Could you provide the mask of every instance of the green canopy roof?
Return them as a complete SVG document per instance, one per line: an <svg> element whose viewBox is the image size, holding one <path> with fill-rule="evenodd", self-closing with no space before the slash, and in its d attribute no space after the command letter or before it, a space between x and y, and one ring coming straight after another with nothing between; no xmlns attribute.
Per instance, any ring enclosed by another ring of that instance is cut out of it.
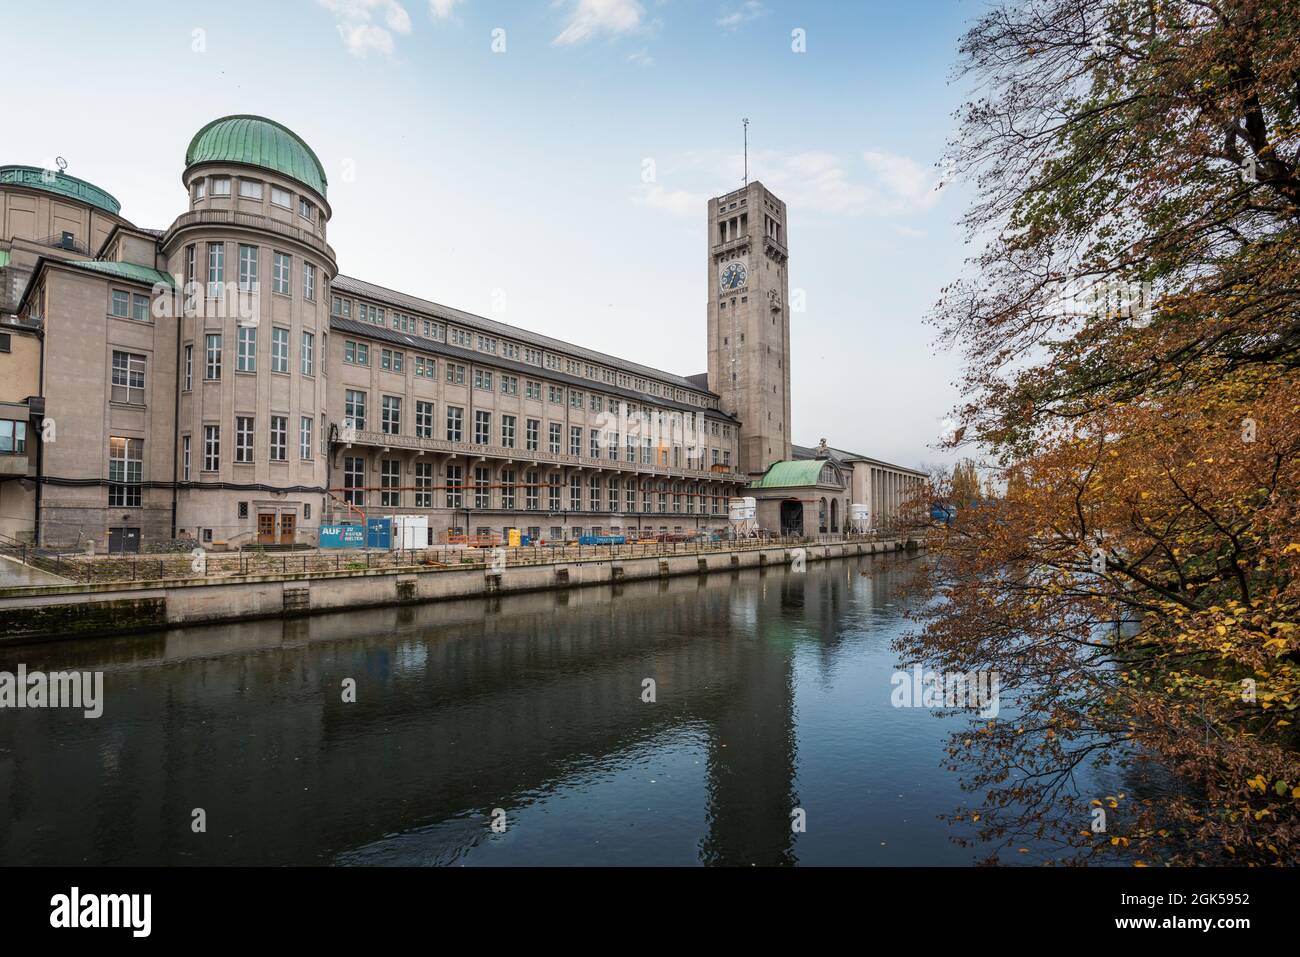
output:
<svg viewBox="0 0 1300 957"><path fill-rule="evenodd" d="M235 115L214 120L201 129L194 137L188 147L185 160L187 169L195 164L210 162L229 162L255 166L285 175L312 189L323 197L326 193L327 179L322 165L314 152L299 136L279 123L263 117L247 115Z"/></svg>
<svg viewBox="0 0 1300 957"><path fill-rule="evenodd" d="M61 265L97 272L127 280L151 285L161 283L174 287L176 283L174 277L167 273L156 269L131 263L112 261L72 261L60 261Z"/></svg>
<svg viewBox="0 0 1300 957"><path fill-rule="evenodd" d="M823 459L810 459L808 460L789 460L776 462L770 466L764 475L750 485L749 489L782 488L812 486L818 485L822 467L830 463Z"/></svg>
<svg viewBox="0 0 1300 957"><path fill-rule="evenodd" d="M120 211L120 203L112 195L92 184L62 172L27 166L8 165L0 167L0 186L15 185L47 192L94 206L116 216Z"/></svg>

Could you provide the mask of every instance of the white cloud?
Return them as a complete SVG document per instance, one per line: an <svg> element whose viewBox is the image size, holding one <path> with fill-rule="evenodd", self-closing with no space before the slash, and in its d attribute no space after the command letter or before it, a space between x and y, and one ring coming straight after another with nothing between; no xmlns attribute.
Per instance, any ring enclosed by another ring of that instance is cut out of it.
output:
<svg viewBox="0 0 1300 957"><path fill-rule="evenodd" d="M873 173L879 189L880 198L897 208L892 211L907 212L928 210L934 206L940 195L937 189L939 178L934 171L905 156L878 151L868 151L863 154L863 159Z"/></svg>
<svg viewBox="0 0 1300 957"><path fill-rule="evenodd" d="M636 0L573 0L569 19L563 31L553 40L553 44L562 45L580 43L602 34L619 35L635 31L641 27L644 9Z"/></svg>
<svg viewBox="0 0 1300 957"><path fill-rule="evenodd" d="M658 184L648 184L633 200L639 205L667 212L675 216L684 217L699 216L706 207L709 196L681 190L669 190Z"/></svg>
<svg viewBox="0 0 1300 957"><path fill-rule="evenodd" d="M750 154L749 180L760 180L787 203L792 210L838 216L904 217L925 212L936 204L942 194L934 188L938 178L926 167L908 157L877 150L863 152L860 165L828 151L809 150L797 152L767 151ZM638 196L638 203L680 215L699 215L707 197L741 186L745 170L741 153L711 150L685 153L660 167L678 182L706 185L712 193L669 191L656 187Z"/></svg>
<svg viewBox="0 0 1300 957"><path fill-rule="evenodd" d="M434 19L445 19L451 16L456 6L464 0L429 0L429 4L430 12Z"/></svg>
<svg viewBox="0 0 1300 957"><path fill-rule="evenodd" d="M372 50L390 56L394 48L393 33L408 34L411 30L411 20L405 8L395 0L317 0L320 4L332 13L336 21L336 27L348 51L355 56L364 57ZM373 21L377 17L382 20L382 25Z"/></svg>
<svg viewBox="0 0 1300 957"><path fill-rule="evenodd" d="M653 57L649 55L647 50L643 49L627 55L627 61L640 66L648 66L652 65L656 62Z"/></svg>
<svg viewBox="0 0 1300 957"><path fill-rule="evenodd" d="M763 4L758 0L747 0L740 7L716 19L716 25L724 29L734 31L744 24L757 18L765 12Z"/></svg>

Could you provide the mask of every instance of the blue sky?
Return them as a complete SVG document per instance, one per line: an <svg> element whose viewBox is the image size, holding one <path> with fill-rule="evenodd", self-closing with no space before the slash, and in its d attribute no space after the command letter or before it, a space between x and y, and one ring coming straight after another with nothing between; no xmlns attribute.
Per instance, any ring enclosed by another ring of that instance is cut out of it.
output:
<svg viewBox="0 0 1300 957"><path fill-rule="evenodd" d="M706 199L741 184L741 117L750 118L750 173L788 202L791 288L804 290L806 311L792 315L793 436L811 445L823 436L836 445L907 465L945 459L931 448L955 399L956 356L937 353L923 317L970 252L956 223L966 198L961 182L936 190L937 166L963 92L949 81L961 28L982 6L950 0L780 3L773 0L573 0L523 3L482 0L287 0L215 3L129 2L20 5L5 12L7 96L0 138L0 163L46 164L61 154L74 174L112 191L136 224L163 229L186 205L180 178L186 144L203 123L229 113L271 116L298 132L320 155L330 181L331 240L344 273L682 374L705 371ZM804 53L793 50L795 29L806 38Z"/></svg>

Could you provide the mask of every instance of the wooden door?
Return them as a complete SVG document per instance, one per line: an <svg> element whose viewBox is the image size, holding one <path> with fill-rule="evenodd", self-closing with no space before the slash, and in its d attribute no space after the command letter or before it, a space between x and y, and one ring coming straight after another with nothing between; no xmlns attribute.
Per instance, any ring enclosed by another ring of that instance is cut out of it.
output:
<svg viewBox="0 0 1300 957"><path fill-rule="evenodd" d="M290 513L280 515L280 542L283 544L292 544L294 541L296 516Z"/></svg>
<svg viewBox="0 0 1300 957"><path fill-rule="evenodd" d="M257 517L258 533L258 544L274 544L276 540L276 516L272 513L259 513Z"/></svg>

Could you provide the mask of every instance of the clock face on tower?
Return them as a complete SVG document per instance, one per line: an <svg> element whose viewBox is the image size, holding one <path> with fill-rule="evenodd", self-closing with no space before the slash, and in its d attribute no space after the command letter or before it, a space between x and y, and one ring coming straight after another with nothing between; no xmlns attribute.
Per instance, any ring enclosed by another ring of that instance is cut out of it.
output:
<svg viewBox="0 0 1300 957"><path fill-rule="evenodd" d="M722 290L732 290L744 285L746 278L746 270L744 264L739 261L734 261L725 266L720 276L720 285Z"/></svg>

